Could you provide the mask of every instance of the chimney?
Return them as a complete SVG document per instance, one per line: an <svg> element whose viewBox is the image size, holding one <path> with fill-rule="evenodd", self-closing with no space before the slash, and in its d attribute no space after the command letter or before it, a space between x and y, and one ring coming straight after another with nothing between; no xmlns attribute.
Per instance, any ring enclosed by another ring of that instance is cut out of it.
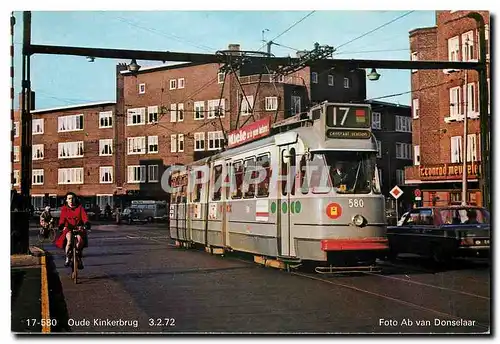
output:
<svg viewBox="0 0 500 344"><path fill-rule="evenodd" d="M235 53L230 53L233 55L240 55L240 44L229 44L228 46L228 50Z"/></svg>
<svg viewBox="0 0 500 344"><path fill-rule="evenodd" d="M307 50L299 50L301 51L297 51L296 55L299 59L304 57L308 52Z"/></svg>

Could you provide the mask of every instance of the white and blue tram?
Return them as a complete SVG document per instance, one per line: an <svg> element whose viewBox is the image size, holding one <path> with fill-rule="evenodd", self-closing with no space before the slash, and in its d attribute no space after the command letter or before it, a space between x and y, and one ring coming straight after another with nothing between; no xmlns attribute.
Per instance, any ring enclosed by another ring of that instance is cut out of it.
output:
<svg viewBox="0 0 500 344"><path fill-rule="evenodd" d="M170 234L179 246L202 245L212 252L222 253L227 250L252 253L259 263L274 262L281 266L313 262L320 270L324 267L353 267L372 266L376 258L385 255L388 248L386 233L385 204L376 165L377 144L370 130L370 105L337 104L325 102L313 108L307 113L272 128L266 128L270 122L259 121L230 135L230 145L243 141L240 145L189 165L184 171L172 175L174 190L171 194L170 217ZM257 180L248 177L254 177L255 165L266 171L265 177ZM249 135L266 132L270 135L247 143ZM203 183L202 169L209 174Z"/></svg>

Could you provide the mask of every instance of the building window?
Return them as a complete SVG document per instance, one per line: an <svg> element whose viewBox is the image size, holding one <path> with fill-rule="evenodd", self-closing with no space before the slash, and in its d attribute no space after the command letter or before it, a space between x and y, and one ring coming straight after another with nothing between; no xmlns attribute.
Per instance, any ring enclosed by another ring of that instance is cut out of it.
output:
<svg viewBox="0 0 500 344"><path fill-rule="evenodd" d="M42 169L36 169L32 170L32 184L35 185L43 185L44 183L44 170Z"/></svg>
<svg viewBox="0 0 500 344"><path fill-rule="evenodd" d="M467 96L467 116L471 116L474 113L478 112L478 107L476 101L476 88L475 83L468 83L466 87L464 84L464 92Z"/></svg>
<svg viewBox="0 0 500 344"><path fill-rule="evenodd" d="M274 111L278 109L278 98L276 97L266 97L265 100L265 107L266 111Z"/></svg>
<svg viewBox="0 0 500 344"><path fill-rule="evenodd" d="M14 135L14 137L19 137L19 122L17 121L15 121L13 125Z"/></svg>
<svg viewBox="0 0 500 344"><path fill-rule="evenodd" d="M332 75L328 75L328 85L330 86L334 86L334 76Z"/></svg>
<svg viewBox="0 0 500 344"><path fill-rule="evenodd" d="M158 136L148 136L148 153L158 153L158 148L159 150L158 143Z"/></svg>
<svg viewBox="0 0 500 344"><path fill-rule="evenodd" d="M33 135L42 134L44 133L44 119L33 119L32 122L32 133Z"/></svg>
<svg viewBox="0 0 500 344"><path fill-rule="evenodd" d="M396 172L396 181L397 185L403 185L405 184L404 171L405 170L397 169Z"/></svg>
<svg viewBox="0 0 500 344"><path fill-rule="evenodd" d="M225 77L225 73L223 72L219 72L217 76L218 80L219 85L220 84L224 82Z"/></svg>
<svg viewBox="0 0 500 344"><path fill-rule="evenodd" d="M158 182L159 180L159 165L149 165L148 168L148 181L151 182Z"/></svg>
<svg viewBox="0 0 500 344"><path fill-rule="evenodd" d="M62 116L58 118L58 132L65 132L83 130L84 127L83 122L84 117L83 114L80 114L76 115Z"/></svg>
<svg viewBox="0 0 500 344"><path fill-rule="evenodd" d="M146 83L145 85L145 83L141 83L140 85L139 83L139 94L145 94Z"/></svg>
<svg viewBox="0 0 500 344"><path fill-rule="evenodd" d="M157 123L158 121L158 106L149 106L147 110L148 112L148 123Z"/></svg>
<svg viewBox="0 0 500 344"><path fill-rule="evenodd" d="M185 86L185 79L183 78L179 78L178 81L178 87L179 89L183 89Z"/></svg>
<svg viewBox="0 0 500 344"><path fill-rule="evenodd" d="M79 141L77 142L69 142L59 143L58 146L58 155L59 159L78 158L83 157L84 155L84 143L83 141Z"/></svg>
<svg viewBox="0 0 500 344"><path fill-rule="evenodd" d="M112 183L113 181L113 167L111 166L101 166L100 169L100 183Z"/></svg>
<svg viewBox="0 0 500 344"><path fill-rule="evenodd" d="M128 153L129 155L136 154L145 154L146 152L146 138L147 137L144 136L140 137L129 137L128 140Z"/></svg>
<svg viewBox="0 0 500 344"><path fill-rule="evenodd" d="M412 100L412 107L413 119L418 119L419 117L419 100L420 99L416 98Z"/></svg>
<svg viewBox="0 0 500 344"><path fill-rule="evenodd" d="M470 31L465 33L461 35L462 41L462 61L470 61L474 60L474 31Z"/></svg>
<svg viewBox="0 0 500 344"><path fill-rule="evenodd" d="M183 103L179 103L178 105L177 103L177 121L180 122L184 120L184 105Z"/></svg>
<svg viewBox="0 0 500 344"><path fill-rule="evenodd" d="M460 136L453 136L455 137L451 137L451 162L454 163L458 163L462 162L462 137Z"/></svg>
<svg viewBox="0 0 500 344"><path fill-rule="evenodd" d="M414 164L415 166L419 166L420 164L420 147L419 145L415 145L414 148Z"/></svg>
<svg viewBox="0 0 500 344"><path fill-rule="evenodd" d="M14 146L13 148L14 162L16 162L20 161L20 147L18 146Z"/></svg>
<svg viewBox="0 0 500 344"><path fill-rule="evenodd" d="M344 77L344 88L348 89L349 87L350 89L350 79L348 77Z"/></svg>
<svg viewBox="0 0 500 344"><path fill-rule="evenodd" d="M398 116L397 115L395 116L396 122L396 131L403 132L411 132L412 127L410 126L412 125L410 117Z"/></svg>
<svg viewBox="0 0 500 344"><path fill-rule="evenodd" d="M469 162L474 161L478 161L477 156L476 136L476 134L468 134L467 137L467 161Z"/></svg>
<svg viewBox="0 0 500 344"><path fill-rule="evenodd" d="M318 73L316 72L312 72L311 75L311 79L312 83L313 83L317 84L318 82Z"/></svg>
<svg viewBox="0 0 500 344"><path fill-rule="evenodd" d="M400 142L396 143L396 158L399 159L406 159L410 160L412 159L411 148L412 150L411 144L403 143L398 143Z"/></svg>
<svg viewBox="0 0 500 344"><path fill-rule="evenodd" d="M205 149L205 133L203 132L197 132L199 133L194 133L195 143L194 151L204 151Z"/></svg>
<svg viewBox="0 0 500 344"><path fill-rule="evenodd" d="M133 109L128 109L127 112L127 126L140 125L144 125L145 123L145 108L137 108Z"/></svg>
<svg viewBox="0 0 500 344"><path fill-rule="evenodd" d="M171 137L171 152L176 152L177 150L177 136L176 134L172 134Z"/></svg>
<svg viewBox="0 0 500 344"><path fill-rule="evenodd" d="M99 112L99 128L111 128L112 126L112 118L113 112L111 111L108 111L104 112Z"/></svg>
<svg viewBox="0 0 500 344"><path fill-rule="evenodd" d="M253 110L254 104L254 97L252 96L243 96L241 104L240 115L245 116L250 115Z"/></svg>
<svg viewBox="0 0 500 344"><path fill-rule="evenodd" d="M146 166L144 165L134 165L130 166L127 166L128 172L128 183L142 183L146 181Z"/></svg>
<svg viewBox="0 0 500 344"><path fill-rule="evenodd" d="M113 148L112 150L113 143L113 139L103 139L99 140L99 155L102 156L111 156L113 153Z"/></svg>
<svg viewBox="0 0 500 344"><path fill-rule="evenodd" d="M177 87L177 80L175 79L171 80L170 81L170 90L176 89Z"/></svg>
<svg viewBox="0 0 500 344"><path fill-rule="evenodd" d="M196 101L198 102L194 102L194 118L195 120L199 120L204 119L204 101Z"/></svg>
<svg viewBox="0 0 500 344"><path fill-rule="evenodd" d="M372 129L381 129L381 113L379 112L372 112Z"/></svg>
<svg viewBox="0 0 500 344"><path fill-rule="evenodd" d="M460 37L456 36L451 38L447 40L448 46L448 57L449 61L459 61L459 38Z"/></svg>
<svg viewBox="0 0 500 344"><path fill-rule="evenodd" d="M58 169L58 184L83 184L84 182L84 169L82 168L64 168L62 169Z"/></svg>
<svg viewBox="0 0 500 344"><path fill-rule="evenodd" d="M171 104L170 107L170 111L171 117L170 121L172 122L176 122L177 120L177 104Z"/></svg>
<svg viewBox="0 0 500 344"><path fill-rule="evenodd" d="M461 88L459 87L453 87L452 89L451 87L449 91L450 95L450 117L452 117L457 118L461 113Z"/></svg>
<svg viewBox="0 0 500 344"><path fill-rule="evenodd" d="M411 55L411 61L418 61L418 52L412 52ZM418 71L419 70L413 69L410 71L413 73Z"/></svg>
<svg viewBox="0 0 500 344"><path fill-rule="evenodd" d="M382 156L382 142L380 140L376 140L377 146L377 158L381 158Z"/></svg>
<svg viewBox="0 0 500 344"><path fill-rule="evenodd" d="M180 152L184 152L184 134L178 134L178 151Z"/></svg>
<svg viewBox="0 0 500 344"><path fill-rule="evenodd" d="M34 208L35 209L40 209L44 207L44 195L32 195L31 197L31 201Z"/></svg>
<svg viewBox="0 0 500 344"><path fill-rule="evenodd" d="M224 143L224 136L222 131L217 131L213 132L209 132L207 133L208 139L208 150L217 150L222 148Z"/></svg>
<svg viewBox="0 0 500 344"><path fill-rule="evenodd" d="M14 186L18 186L20 183L20 171L18 170L14 170L13 173L13 184Z"/></svg>
<svg viewBox="0 0 500 344"><path fill-rule="evenodd" d="M102 210L104 210L106 206L107 205L109 205L112 209L114 205L113 199L113 195L111 194L96 194L97 204L100 208Z"/></svg>
<svg viewBox="0 0 500 344"><path fill-rule="evenodd" d="M301 110L301 97L299 96L292 96L291 99L292 103L291 110L291 115L293 116L299 114Z"/></svg>
<svg viewBox="0 0 500 344"><path fill-rule="evenodd" d="M44 157L44 144L37 144L32 146L32 160L42 160Z"/></svg>
<svg viewBox="0 0 500 344"><path fill-rule="evenodd" d="M208 118L214 118L217 116L224 117L225 107L225 99L218 99L214 100L209 100L207 105L208 107Z"/></svg>

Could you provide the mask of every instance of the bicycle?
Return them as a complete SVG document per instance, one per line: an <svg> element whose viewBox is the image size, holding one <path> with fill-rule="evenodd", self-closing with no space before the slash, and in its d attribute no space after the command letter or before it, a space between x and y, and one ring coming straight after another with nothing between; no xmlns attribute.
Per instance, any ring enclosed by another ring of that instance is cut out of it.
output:
<svg viewBox="0 0 500 344"><path fill-rule="evenodd" d="M73 280L76 285L78 282L78 263L79 259L81 260L82 258L77 256L77 250L75 249L77 241L77 235L81 231L83 227L82 226L78 226L70 230L71 232L71 243L70 248L72 259L70 265L72 269L72 272L71 277Z"/></svg>
<svg viewBox="0 0 500 344"><path fill-rule="evenodd" d="M54 221L52 220L51 220L46 228L42 226L39 231L38 237L39 239L39 243L41 244L45 242L45 239L49 239L49 242L54 242L57 232L56 234L57 229L54 225ZM47 237L45 234L46 229L47 230L49 231Z"/></svg>

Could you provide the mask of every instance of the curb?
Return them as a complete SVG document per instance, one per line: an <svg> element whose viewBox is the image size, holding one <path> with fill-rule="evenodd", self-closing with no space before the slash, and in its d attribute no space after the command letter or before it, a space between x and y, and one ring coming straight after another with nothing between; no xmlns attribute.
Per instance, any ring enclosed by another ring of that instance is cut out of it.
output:
<svg viewBox="0 0 500 344"><path fill-rule="evenodd" d="M35 246L31 246L30 251L33 256L40 257L41 262L41 319L42 333L51 333L51 326L49 298L48 282L47 275L47 271L46 252L43 250Z"/></svg>

